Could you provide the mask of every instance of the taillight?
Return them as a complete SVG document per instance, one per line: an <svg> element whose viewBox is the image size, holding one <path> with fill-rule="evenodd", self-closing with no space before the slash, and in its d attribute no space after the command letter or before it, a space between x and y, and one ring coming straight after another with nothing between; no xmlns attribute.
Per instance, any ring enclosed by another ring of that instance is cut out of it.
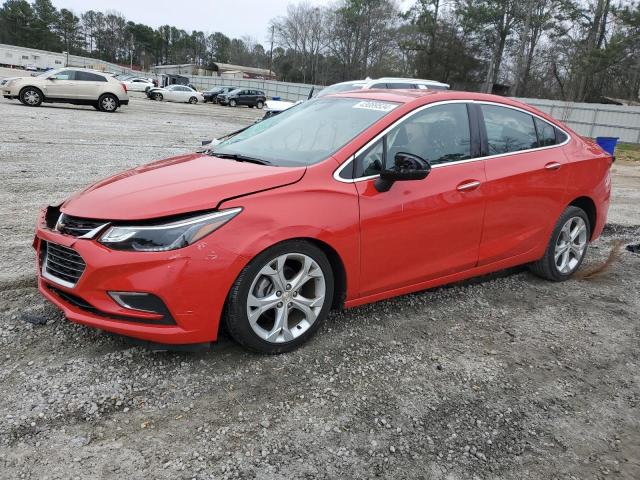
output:
<svg viewBox="0 0 640 480"><path fill-rule="evenodd" d="M127 87L125 83L121 83L122 86L125 93L128 93Z"/></svg>

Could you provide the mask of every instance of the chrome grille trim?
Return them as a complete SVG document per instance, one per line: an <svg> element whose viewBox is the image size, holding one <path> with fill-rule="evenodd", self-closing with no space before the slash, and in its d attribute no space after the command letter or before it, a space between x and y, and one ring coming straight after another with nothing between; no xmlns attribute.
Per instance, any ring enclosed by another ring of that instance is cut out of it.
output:
<svg viewBox="0 0 640 480"><path fill-rule="evenodd" d="M75 250L47 241L43 241L43 246L42 251L43 257L42 268L41 272L43 277L53 282L68 288L73 288L78 282L85 270L86 264L80 255Z"/></svg>
<svg viewBox="0 0 640 480"><path fill-rule="evenodd" d="M57 220L55 227L55 230L63 234L79 238L92 238L109 223L101 220L85 219L71 216L61 213Z"/></svg>

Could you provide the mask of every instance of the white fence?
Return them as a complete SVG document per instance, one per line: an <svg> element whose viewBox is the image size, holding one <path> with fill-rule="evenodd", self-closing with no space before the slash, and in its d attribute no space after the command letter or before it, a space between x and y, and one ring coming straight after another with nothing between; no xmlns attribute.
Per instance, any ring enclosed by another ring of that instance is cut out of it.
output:
<svg viewBox="0 0 640 480"><path fill-rule="evenodd" d="M603 136L618 137L622 142L635 143L640 143L640 107L632 106L621 106L605 104L594 104L523 98L516 99L541 110L564 123L581 135L591 137Z"/></svg>

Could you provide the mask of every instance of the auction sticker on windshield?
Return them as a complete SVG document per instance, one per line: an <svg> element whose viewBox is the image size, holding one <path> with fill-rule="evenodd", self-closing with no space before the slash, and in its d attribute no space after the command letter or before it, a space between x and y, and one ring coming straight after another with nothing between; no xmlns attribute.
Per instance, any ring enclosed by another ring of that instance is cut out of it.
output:
<svg viewBox="0 0 640 480"><path fill-rule="evenodd" d="M398 106L394 103L381 102L375 101L361 101L354 105L353 108L358 109L376 110L377 111L389 112Z"/></svg>

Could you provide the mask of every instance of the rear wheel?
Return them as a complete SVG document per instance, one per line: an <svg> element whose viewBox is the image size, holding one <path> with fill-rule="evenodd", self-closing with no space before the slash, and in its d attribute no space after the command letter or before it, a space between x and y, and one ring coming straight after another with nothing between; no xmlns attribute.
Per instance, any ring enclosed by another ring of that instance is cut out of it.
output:
<svg viewBox="0 0 640 480"><path fill-rule="evenodd" d="M229 106L234 107L238 106L237 105L237 101L233 99L232 98L229 102Z"/></svg>
<svg viewBox="0 0 640 480"><path fill-rule="evenodd" d="M19 99L24 105L31 106L40 106L43 100L43 95L41 91L37 88L33 87L26 87L21 90L19 95Z"/></svg>
<svg viewBox="0 0 640 480"><path fill-rule="evenodd" d="M572 276L579 268L587 252L591 229L587 214L580 208L573 206L568 206L560 217L553 231L543 258L530 265L531 271L541 277L553 281L563 281Z"/></svg>
<svg viewBox="0 0 640 480"><path fill-rule="evenodd" d="M262 353L275 354L293 350L310 338L317 330L328 314L333 299L334 279L330 264L322 250L308 242L295 240L281 243L260 254L245 267L236 280L228 296L224 318L226 329L236 341L246 347Z"/></svg>
<svg viewBox="0 0 640 480"><path fill-rule="evenodd" d="M103 94L98 101L99 110L104 112L111 113L115 112L119 105L118 99L114 95L110 94Z"/></svg>

